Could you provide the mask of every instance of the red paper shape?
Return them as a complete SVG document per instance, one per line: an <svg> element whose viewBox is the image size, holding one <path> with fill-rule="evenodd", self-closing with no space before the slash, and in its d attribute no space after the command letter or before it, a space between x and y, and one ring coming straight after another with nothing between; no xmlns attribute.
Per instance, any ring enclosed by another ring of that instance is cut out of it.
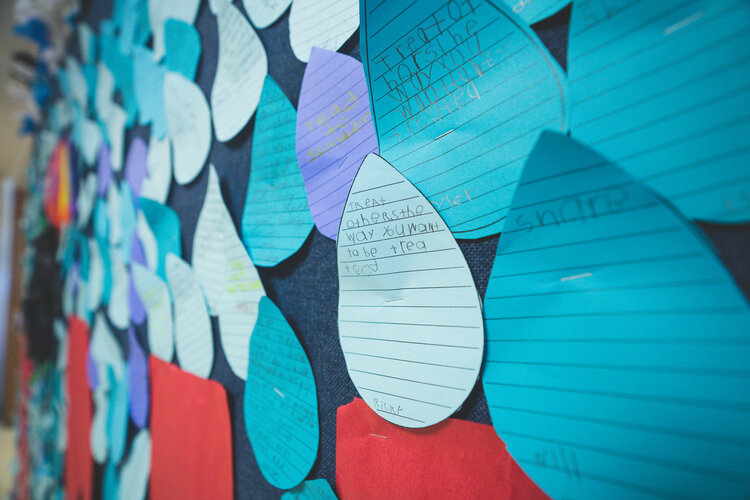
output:
<svg viewBox="0 0 750 500"><path fill-rule="evenodd" d="M497 435L492 426L450 418L429 428L411 429L391 424L374 413L362 399L355 398L352 403L338 408L337 418L336 469L336 490L341 500L354 499L358 500L391 498L408 499L452 499L456 498L540 500L549 498L521 469L507 451L504 443Z"/></svg>
<svg viewBox="0 0 750 500"><path fill-rule="evenodd" d="M93 463L90 449L90 432L93 412L91 395L87 380L87 357L89 338L88 326L84 321L71 315L68 322L68 355L67 378L68 417L67 421L68 443L65 459L65 474L66 496L78 500L90 500L92 496Z"/></svg>
<svg viewBox="0 0 750 500"><path fill-rule="evenodd" d="M151 382L151 431L152 449L149 488L151 500L193 499L232 500L233 494L231 428L226 395L222 386L217 382L200 378L154 356L149 357L149 367Z"/></svg>

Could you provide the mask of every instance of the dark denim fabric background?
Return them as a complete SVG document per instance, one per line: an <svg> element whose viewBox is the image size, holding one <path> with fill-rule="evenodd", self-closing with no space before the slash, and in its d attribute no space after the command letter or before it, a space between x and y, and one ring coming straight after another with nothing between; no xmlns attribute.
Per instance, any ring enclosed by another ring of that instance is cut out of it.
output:
<svg viewBox="0 0 750 500"><path fill-rule="evenodd" d="M337 336L337 304L338 284L336 268L335 243L314 230L298 253L275 268L259 268L267 294L279 307L298 336L309 358L316 379L320 424L320 441L319 456L308 478L326 478L335 489L336 409L358 395L348 376ZM270 486L264 479L257 466L245 432L242 405L243 382L229 368L218 338L218 325L215 318L213 324L216 349L215 362L211 377L226 386L232 420L235 490L236 498L278 498L282 492ZM229 143L221 143L214 139L208 162L215 165L221 181L222 192L236 226L241 218L250 169L251 142L254 124L252 119L243 131ZM296 108L305 65L295 58L288 43L288 11L268 29L257 31L268 53L269 72ZM750 225L738 226L700 225L714 242L720 255L746 294L750 296ZM173 182L168 202L180 215L184 258L190 261L193 235L206 188L208 171L206 167L194 182L184 187ZM203 50L196 80L208 98L215 73L218 49L216 22L207 1L203 1L195 25L201 35ZM498 240L497 236L479 240L459 242L472 271L480 294L484 295ZM551 18L534 25L534 29L564 68L565 64L569 7ZM491 424L481 383L477 383L476 387L455 417ZM111 15L111 0L83 0L81 17L97 31L99 22ZM339 51L359 59L359 31ZM148 139L148 128L137 127L127 133L127 144L137 135ZM102 468L96 466L96 490L101 486ZM233 3L244 12L241 0ZM77 53L77 44L71 43L71 51ZM143 340L146 332L139 328L139 334Z"/></svg>

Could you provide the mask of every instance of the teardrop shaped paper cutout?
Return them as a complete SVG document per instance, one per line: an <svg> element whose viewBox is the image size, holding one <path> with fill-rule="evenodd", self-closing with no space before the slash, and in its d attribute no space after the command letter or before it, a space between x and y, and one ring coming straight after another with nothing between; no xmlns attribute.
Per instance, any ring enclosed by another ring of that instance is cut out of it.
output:
<svg viewBox="0 0 750 500"><path fill-rule="evenodd" d="M243 241L254 264L258 266L275 266L298 251L308 236L314 224L307 203L304 183L297 161L295 150L296 111L270 75L265 81L254 128L250 175L242 220L242 233Z"/></svg>
<svg viewBox="0 0 750 500"><path fill-rule="evenodd" d="M108 368L110 383L108 411L106 425L109 444L109 461L115 464L119 464L123 457L126 443L128 424L128 418L129 394L128 379L129 365L125 362L123 373L119 378L115 377L111 366Z"/></svg>
<svg viewBox="0 0 750 500"><path fill-rule="evenodd" d="M148 323L148 340L150 353L168 362L172 360L174 349L174 333L172 315L172 308L167 284L148 269L138 264L133 264L132 269L135 287L146 308Z"/></svg>
<svg viewBox="0 0 750 500"><path fill-rule="evenodd" d="M101 196L105 196L109 185L112 179L113 173L112 169L109 148L105 143L100 149L97 165L98 193Z"/></svg>
<svg viewBox="0 0 750 500"><path fill-rule="evenodd" d="M102 491L102 500L119 500L120 494L120 483L119 479L118 468L114 462L107 462L104 468Z"/></svg>
<svg viewBox="0 0 750 500"><path fill-rule="evenodd" d="M157 270L159 266L159 258L158 245L156 237L151 229L143 212L139 210L137 215L136 228L136 235L141 247L140 249L143 255L143 264L153 271Z"/></svg>
<svg viewBox="0 0 750 500"><path fill-rule="evenodd" d="M101 464L105 462L109 451L109 447L106 424L109 410L109 403L108 392L98 389L93 392L94 409L90 432L90 439L91 455L96 463Z"/></svg>
<svg viewBox="0 0 750 500"><path fill-rule="evenodd" d="M140 344L132 327L128 330L129 353L128 368L130 403L129 407L131 419L140 430L147 425L149 402L149 383L147 358Z"/></svg>
<svg viewBox="0 0 750 500"><path fill-rule="evenodd" d="M146 312L145 307L136 290L133 277L131 272L128 277L128 297L130 317L131 322L136 325L143 325L146 319ZM131 270L133 265L131 264Z"/></svg>
<svg viewBox="0 0 750 500"><path fill-rule="evenodd" d="M166 258L169 253L182 257L181 244L181 229L179 217L175 211L170 207L146 198L139 198L140 209L145 217L157 243L158 257L158 264L157 273L162 279L166 279ZM144 249L148 258L148 250L144 247Z"/></svg>
<svg viewBox="0 0 750 500"><path fill-rule="evenodd" d="M108 225L108 240L111 248L118 247L122 239L122 225L120 192L118 183L111 183L108 188L105 206Z"/></svg>
<svg viewBox="0 0 750 500"><path fill-rule="evenodd" d="M611 5L577 5L572 9L569 28L568 69L572 100L571 131L573 136L591 146L666 198L690 218L719 223L750 222L750 151L747 146L750 118L746 112L750 105L750 89L747 76L750 72L750 44L748 40L747 22L750 17L750 3L722 0L712 2L668 0L655 3L615 2Z"/></svg>
<svg viewBox="0 0 750 500"><path fill-rule="evenodd" d="M130 187L131 192L135 198L139 197L146 174L148 150L146 143L141 137L134 137L130 144L125 164L125 178Z"/></svg>
<svg viewBox="0 0 750 500"><path fill-rule="evenodd" d="M93 312L98 308L102 301L102 296L104 284L104 267L100 252L100 246L96 239L88 238L89 254L89 266L87 286L86 308L89 312Z"/></svg>
<svg viewBox="0 0 750 500"><path fill-rule="evenodd" d="M129 264L132 251L132 242L136 229L136 225L137 221L135 201L130 188L127 182L120 183L120 194L118 198L120 207L119 209L121 238L120 243L120 255L125 263Z"/></svg>
<svg viewBox="0 0 750 500"><path fill-rule="evenodd" d="M144 428L137 433L133 440L128 457L122 465L120 473L120 491L122 500L144 500L146 495L151 464L151 442L149 430Z"/></svg>
<svg viewBox="0 0 750 500"><path fill-rule="evenodd" d="M203 167L209 152L211 143L211 112L202 90L194 83L178 73L172 72L167 72L164 78L164 102L167 125L167 132L171 142L171 148L175 180L180 184L186 184L192 181L196 177Z"/></svg>
<svg viewBox="0 0 750 500"><path fill-rule="evenodd" d="M295 55L300 61L307 62L313 47L336 51L345 43L358 28L360 23L359 0L295 0L292 5L289 18L289 34L291 47Z"/></svg>
<svg viewBox="0 0 750 500"><path fill-rule="evenodd" d="M85 176L81 184L77 199L77 227L82 230L89 222L95 204L97 191L97 176L92 173L86 176Z"/></svg>
<svg viewBox="0 0 750 500"><path fill-rule="evenodd" d="M314 479L305 481L296 487L286 492L282 495L281 500L337 500L336 496L329 484L325 479Z"/></svg>
<svg viewBox="0 0 750 500"><path fill-rule="evenodd" d="M218 315L218 304L221 298L225 283L226 267L226 257L224 249L223 231L227 220L232 224L221 193L218 176L213 164L209 168L209 174L206 191L195 229L192 250L192 267L205 295L211 315Z"/></svg>
<svg viewBox="0 0 750 500"><path fill-rule="evenodd" d="M233 223L227 214L223 219L223 259L225 263L221 291L216 309L219 323L220 337L225 355L232 371L243 380L247 375L248 351L252 330L257 321L259 300L266 294L257 271L235 231Z"/></svg>
<svg viewBox="0 0 750 500"><path fill-rule="evenodd" d="M217 19L219 52L216 72L211 91L211 109L216 137L220 142L225 142L236 136L247 124L257 107L268 68L267 58L265 48L252 27L243 16L240 11L229 2L220 1L211 6Z"/></svg>
<svg viewBox="0 0 750 500"><path fill-rule="evenodd" d="M144 47L134 47L132 55L133 65L133 79L135 95L137 99L139 111L138 118L141 125L151 125L151 133L158 138L164 137L167 125L166 121L164 99L164 79L167 70L165 66L155 63L152 51Z"/></svg>
<svg viewBox="0 0 750 500"><path fill-rule="evenodd" d="M208 378L214 361L214 350L211 324L202 292L193 271L187 263L173 254L168 254L167 259L167 278L169 287L171 291L174 310L174 327L177 356L182 369L202 378Z"/></svg>
<svg viewBox="0 0 750 500"><path fill-rule="evenodd" d="M156 61L161 60L165 52L165 41L164 26L166 21L171 18L181 20L190 24L194 22L200 6L200 0L148 0L148 15L153 35L153 56Z"/></svg>
<svg viewBox="0 0 750 500"><path fill-rule="evenodd" d="M337 241L339 284L339 337L350 377L368 405L387 421L407 427L426 427L444 420L459 408L474 387L482 361L484 334L481 305L471 273L461 250L440 216L419 191L394 168L379 156L372 154L366 157L355 178L348 196Z"/></svg>
<svg viewBox="0 0 750 500"><path fill-rule="evenodd" d="M545 132L528 161L499 245L485 299L488 349L482 379L493 423L512 455L538 485L554 498L626 498L651 493L663 498L734 498L748 492L746 463L750 457L750 448L738 445L750 439L747 417L750 399L747 383L747 360L750 355L750 307L702 233L644 185L601 156L565 136Z"/></svg>
<svg viewBox="0 0 750 500"><path fill-rule="evenodd" d="M300 484L308 474L317 457L319 438L318 408L315 382L309 361L294 332L276 305L266 296L260 300L258 319L250 339L249 352L250 360L244 394L244 406L245 426L258 466L268 482L279 489L288 489Z"/></svg>
<svg viewBox="0 0 750 500"><path fill-rule="evenodd" d="M129 278L127 269L117 249L111 247L109 255L112 272L112 283L107 312L109 318L115 328L122 329L126 329L129 324L129 307L128 292Z"/></svg>
<svg viewBox="0 0 750 500"><path fill-rule="evenodd" d="M572 0L504 0L514 13L521 17L526 23L530 25L542 20L553 15L568 5L572 3Z"/></svg>
<svg viewBox="0 0 750 500"><path fill-rule="evenodd" d="M338 233L338 226L350 185L366 154L378 151L376 135L372 120L364 71L360 62L348 56L314 47L310 55L310 61L305 71L300 95L297 119L296 140L297 156L304 181L311 214L319 231L328 238L335 239Z"/></svg>
<svg viewBox="0 0 750 500"><path fill-rule="evenodd" d="M95 365L97 376L97 380L96 389L109 390L109 379L108 374L109 368L112 368L114 376L118 378L122 376L124 362L122 349L102 313L97 311L94 319L94 323L92 328L91 341L89 345L90 356Z"/></svg>
<svg viewBox="0 0 750 500"><path fill-rule="evenodd" d="M140 196L153 200L162 204L166 202L171 185L172 175L172 161L169 137L165 137L161 139L156 138L152 135L149 141L146 163L147 169L147 175L142 184Z"/></svg>
<svg viewBox="0 0 750 500"><path fill-rule="evenodd" d="M293 0L243 0L243 5L251 21L256 28L261 29L266 28L275 22L286 10L290 5Z"/></svg>
<svg viewBox="0 0 750 500"><path fill-rule="evenodd" d="M375 0L364 0L361 30L361 51L368 83L381 156L387 160L418 188L438 211L457 238L481 238L501 231L526 158L544 129L568 131L568 96L566 80L562 70L533 31L513 13L502 0L478 0L456 4L418 0L405 8L395 3L379 5Z"/></svg>
<svg viewBox="0 0 750 500"><path fill-rule="evenodd" d="M202 49L200 35L196 28L193 25L177 19L169 19L165 22L164 29L165 42L166 48L165 63L168 70L180 73L188 79L194 80L198 65Z"/></svg>

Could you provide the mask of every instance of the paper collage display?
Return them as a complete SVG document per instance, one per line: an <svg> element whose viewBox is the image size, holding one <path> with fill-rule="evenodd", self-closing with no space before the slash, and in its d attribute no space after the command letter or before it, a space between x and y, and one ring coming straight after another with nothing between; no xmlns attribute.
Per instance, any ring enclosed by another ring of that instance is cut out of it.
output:
<svg viewBox="0 0 750 500"><path fill-rule="evenodd" d="M285 499L450 498L743 498L750 492L749 308L742 243L750 217L748 125L750 118L749 2L737 0L452 0L447 2L362 0L111 0L103 11L79 0L16 1L13 31L35 43L34 63L14 58L12 94L25 105L20 131L33 139L22 212L12 214L23 232L23 340L20 344L14 497L122 500L272 497Z"/></svg>
<svg viewBox="0 0 750 500"><path fill-rule="evenodd" d="M351 379L369 406L386 420L407 427L427 427L443 420L459 408L475 385L482 360L484 336L481 306L475 284L463 254L442 218L421 193L393 167L376 154L366 156L351 186L337 239L337 256L339 280L338 330L339 338Z"/></svg>
<svg viewBox="0 0 750 500"><path fill-rule="evenodd" d="M732 497L747 489L745 462L750 456L747 447L737 445L750 437L745 421L750 396L745 379L750 313L748 303L703 237L666 202L609 161L567 137L546 132L530 157L500 242L485 298L487 353L482 379L493 423L512 455L545 491L554 497L577 496L603 498L653 492L663 496Z"/></svg>
<svg viewBox="0 0 750 500"><path fill-rule="evenodd" d="M562 71L536 35L499 0L463 2L460 7L423 0L412 2L406 10L396 3L383 4L365 0L362 4L367 13L361 26L361 49L381 156L387 160L418 188L438 211L458 238L480 238L501 232L525 160L543 129L568 130L568 99L567 84Z"/></svg>

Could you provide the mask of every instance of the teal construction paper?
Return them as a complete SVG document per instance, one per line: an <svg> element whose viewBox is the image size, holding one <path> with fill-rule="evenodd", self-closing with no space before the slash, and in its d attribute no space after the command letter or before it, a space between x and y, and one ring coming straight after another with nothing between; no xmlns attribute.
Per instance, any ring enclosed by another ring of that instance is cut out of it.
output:
<svg viewBox="0 0 750 500"><path fill-rule="evenodd" d="M165 66L154 62L152 50L142 47L133 47L133 66L135 95L137 99L139 111L139 124L144 125L151 124L151 134L158 139L164 137L166 130L166 117L164 109L163 84L166 71Z"/></svg>
<svg viewBox="0 0 750 500"><path fill-rule="evenodd" d="M512 456L538 485L553 498L743 498L750 492L750 446L748 364L750 357L750 307L702 233L659 196L612 163L568 137L546 132L529 158L499 244L484 303L487 338L483 382L493 424Z"/></svg>
<svg viewBox="0 0 750 500"><path fill-rule="evenodd" d="M666 0L658 2L608 1L575 2L571 16L568 62L571 96L571 132L574 137L596 149L665 197L689 218L722 223L750 222L750 149L747 144L750 127L750 29L750 2L734 0Z"/></svg>
<svg viewBox="0 0 750 500"><path fill-rule="evenodd" d="M281 500L336 500L337 498L327 481L324 479L316 479L305 481L296 487L286 492L281 496Z"/></svg>
<svg viewBox="0 0 750 500"><path fill-rule="evenodd" d="M164 24L165 54L166 70L178 72L190 80L194 80L200 58L202 48L201 43L200 34L194 26L183 21L175 19L167 19Z"/></svg>
<svg viewBox="0 0 750 500"><path fill-rule="evenodd" d="M144 215L157 241L158 253L158 261L157 274L162 280L166 280L166 254L172 253L180 257L182 256L181 247L181 238L180 221L176 212L170 207L149 199L141 197L139 199L139 206L141 211Z"/></svg>
<svg viewBox="0 0 750 500"><path fill-rule="evenodd" d="M125 447L127 439L127 433L129 418L129 414L128 363L124 361L122 374L118 380L115 376L111 366L108 367L108 373L110 380L109 401L108 412L106 422L107 434L109 442L109 460L117 465L121 462L124 455Z"/></svg>
<svg viewBox="0 0 750 500"><path fill-rule="evenodd" d="M361 53L370 93L370 101L381 155L419 189L437 210L457 238L481 238L501 231L525 160L543 129L566 132L568 127L567 86L563 72L533 31L500 0L478 0L454 2L412 1L405 7L402 3L360 0Z"/></svg>
<svg viewBox="0 0 750 500"><path fill-rule="evenodd" d="M245 426L258 465L265 478L274 486L281 489L289 489L299 484L308 474L317 456L319 436L318 408L315 382L309 361L294 332L278 308L271 300L264 296L260 300L258 318L250 340L248 374L245 386L244 399Z"/></svg>
<svg viewBox="0 0 750 500"><path fill-rule="evenodd" d="M571 0L504 0L511 10L529 24L535 23L556 13L573 1Z"/></svg>
<svg viewBox="0 0 750 500"><path fill-rule="evenodd" d="M314 224L308 205L303 179L297 160L295 145L296 123L296 112L284 94L271 77L267 75L257 111L252 145L250 175L241 228L243 242L255 266L274 266L297 252L308 236Z"/></svg>
<svg viewBox="0 0 750 500"><path fill-rule="evenodd" d="M134 123L138 112L138 105L135 94L133 76L133 58L129 55L123 54L120 50L118 40L116 36L105 31L107 24L103 23L100 27L101 32L98 39L101 59L110 71L115 81L115 89L119 92L121 99L123 108L127 114L126 126L130 126Z"/></svg>
<svg viewBox="0 0 750 500"><path fill-rule="evenodd" d="M120 482L119 473L117 465L110 461L105 465L104 470L103 487L102 496L103 500L120 500Z"/></svg>

